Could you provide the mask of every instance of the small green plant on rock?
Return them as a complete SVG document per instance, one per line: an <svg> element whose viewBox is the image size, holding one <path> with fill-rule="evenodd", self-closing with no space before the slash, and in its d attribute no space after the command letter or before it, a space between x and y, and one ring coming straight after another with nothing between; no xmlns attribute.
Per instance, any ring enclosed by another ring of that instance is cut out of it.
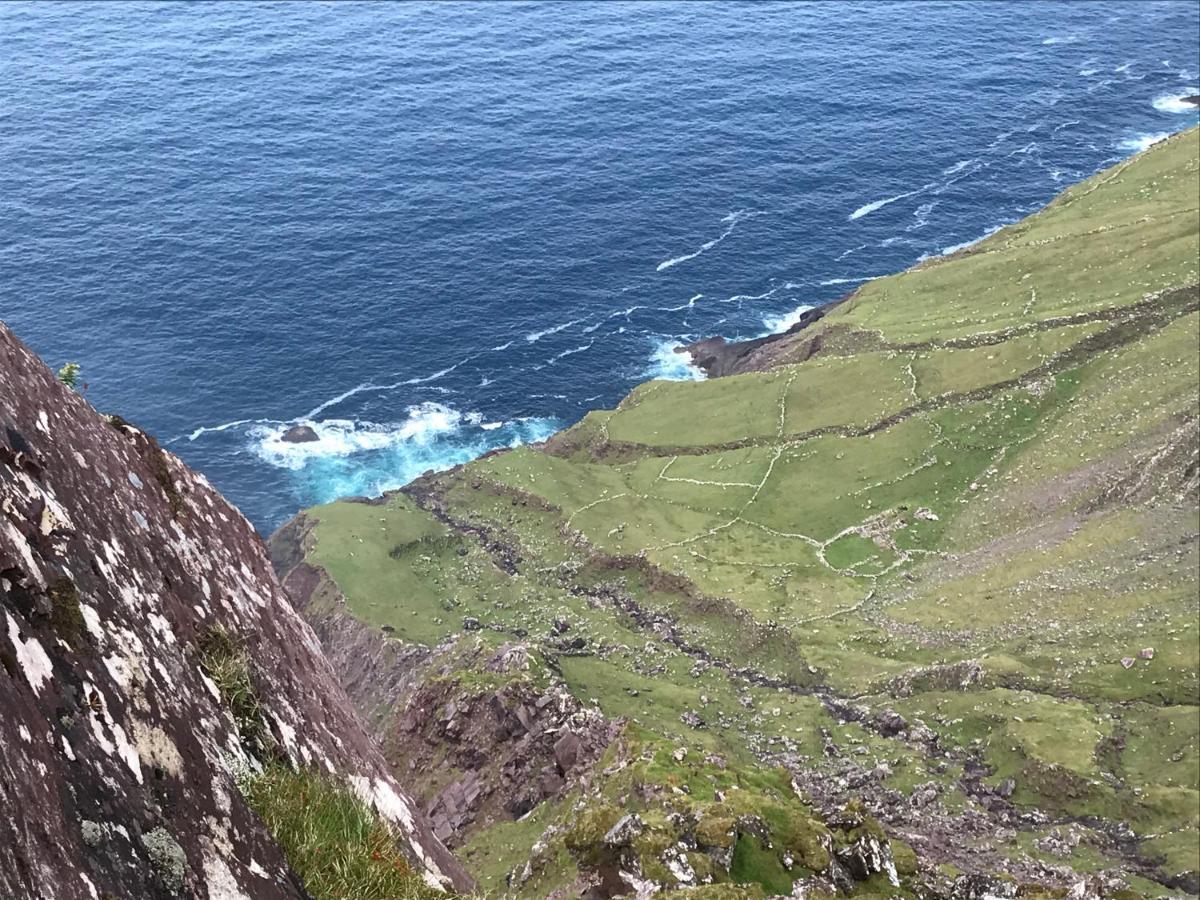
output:
<svg viewBox="0 0 1200 900"><path fill-rule="evenodd" d="M58 370L56 374L59 381L66 386L74 390L78 389L81 368L79 364L74 362L67 362Z"/></svg>

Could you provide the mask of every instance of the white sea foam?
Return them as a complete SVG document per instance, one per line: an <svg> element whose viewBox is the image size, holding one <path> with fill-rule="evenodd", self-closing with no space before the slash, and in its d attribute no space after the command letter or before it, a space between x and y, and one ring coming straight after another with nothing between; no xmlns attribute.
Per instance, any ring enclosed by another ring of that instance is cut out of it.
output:
<svg viewBox="0 0 1200 900"><path fill-rule="evenodd" d="M549 335L559 333L584 321L587 317L582 317L541 330L529 333L524 336L527 342L534 343Z"/></svg>
<svg viewBox="0 0 1200 900"><path fill-rule="evenodd" d="M1081 124L1079 120L1072 120L1061 123L1053 128L1051 133L1055 134L1064 129Z"/></svg>
<svg viewBox="0 0 1200 900"><path fill-rule="evenodd" d="M663 339L654 346L648 365L641 374L646 378L672 380L704 380L705 376L704 372L692 364L690 354L675 351L685 345L677 339Z"/></svg>
<svg viewBox="0 0 1200 900"><path fill-rule="evenodd" d="M691 297L687 303L672 307L663 307L659 308L660 311L677 312L693 308L698 300L704 296L701 292Z"/></svg>
<svg viewBox="0 0 1200 900"><path fill-rule="evenodd" d="M767 316L762 320L768 334L774 334L786 332L800 321L804 313L812 309L812 305L801 305L790 312L777 316Z"/></svg>
<svg viewBox="0 0 1200 900"><path fill-rule="evenodd" d="M427 376L411 378L401 382L399 382L396 386L384 388L390 390L398 386L407 386L424 384L435 381L456 370L466 359Z"/></svg>
<svg viewBox="0 0 1200 900"><path fill-rule="evenodd" d="M1192 86L1186 88L1180 93L1161 95L1153 100L1152 104L1155 109L1161 112L1173 114L1187 114L1200 112L1200 108L1190 103L1185 103L1183 98L1189 96L1200 94L1200 87Z"/></svg>
<svg viewBox="0 0 1200 900"><path fill-rule="evenodd" d="M855 247L842 252L834 261L839 261L863 249L866 249L869 245L864 243Z"/></svg>
<svg viewBox="0 0 1200 900"><path fill-rule="evenodd" d="M1078 37L1072 33L1064 36L1054 36L1047 38L1042 41L1042 45L1050 46L1075 43Z"/></svg>
<svg viewBox="0 0 1200 900"><path fill-rule="evenodd" d="M217 433L247 425L275 425L284 424L277 420L267 419L241 419L213 426L203 426L197 428L187 435L188 441L194 441L203 435L209 433Z"/></svg>
<svg viewBox="0 0 1200 900"><path fill-rule="evenodd" d="M560 352L552 357L548 362L551 366L558 361L566 357L587 351L594 345L595 341L594 339L586 344Z"/></svg>
<svg viewBox="0 0 1200 900"><path fill-rule="evenodd" d="M1013 150L1006 154L1006 158L1018 155L1025 155L1038 150L1038 144L1036 141L1032 141L1019 148Z"/></svg>
<svg viewBox="0 0 1200 900"><path fill-rule="evenodd" d="M1008 223L1002 223L989 229L983 234L970 240L957 244L942 248L940 255L949 255L977 244L987 239L1002 229Z"/></svg>
<svg viewBox="0 0 1200 900"><path fill-rule="evenodd" d="M305 418L295 423L309 426L317 436L317 441L293 443L282 440L289 426L264 427L251 429L250 436L255 442L254 447L259 456L273 465L291 469L301 469L311 459L317 457L343 457L362 452L376 451L407 442L427 442L437 435L453 432L465 422L464 416L455 409L436 402L427 402L407 408L407 419L399 423L381 424L345 419L314 420Z"/></svg>
<svg viewBox="0 0 1200 900"><path fill-rule="evenodd" d="M819 282L819 286L827 286L858 283L868 281L881 276L872 275L870 276L842 277L823 280Z"/></svg>
<svg viewBox="0 0 1200 900"><path fill-rule="evenodd" d="M1013 130L1008 130L1000 133L990 142L987 149L991 150L997 147L1013 134Z"/></svg>
<svg viewBox="0 0 1200 900"><path fill-rule="evenodd" d="M921 205L913 212L914 222L905 228L908 232L925 227L929 221L929 217L933 210L937 205L938 201L935 200Z"/></svg>
<svg viewBox="0 0 1200 900"><path fill-rule="evenodd" d="M976 157L959 161L941 171L943 175L951 175L958 172L977 161Z"/></svg>
<svg viewBox="0 0 1200 900"><path fill-rule="evenodd" d="M467 357L452 365L426 376L415 377L387 384L376 384L372 382L365 382L347 390L323 402L309 411L299 418L307 421L316 419L325 411L360 393L388 392L404 387L427 384L437 380L454 371L465 362L474 357Z"/></svg>
<svg viewBox="0 0 1200 900"><path fill-rule="evenodd" d="M920 243L904 236L897 235L885 239L879 243L879 247L889 247L898 244L917 246L923 246Z"/></svg>
<svg viewBox="0 0 1200 900"><path fill-rule="evenodd" d="M615 311L608 316L608 318L626 317L627 319L634 311L641 310L648 308L642 305L634 305L622 310Z"/></svg>
<svg viewBox="0 0 1200 900"><path fill-rule="evenodd" d="M499 352L504 351L512 347L514 341L510 340L502 344L495 346L491 348L492 351Z"/></svg>
<svg viewBox="0 0 1200 900"><path fill-rule="evenodd" d="M1144 133L1119 141L1116 145L1117 149L1129 152L1136 153L1141 152L1147 149L1152 145L1169 137L1170 137L1170 132L1159 132L1155 133Z"/></svg>
<svg viewBox="0 0 1200 900"><path fill-rule="evenodd" d="M560 427L554 419L529 417L505 421L486 421L479 412L464 413L443 404L429 402L409 407L405 419L392 423L377 423L342 419L314 420L298 423L310 426L317 436L316 442L292 443L281 440L287 426L261 426L249 429L250 447L257 456L273 466L291 470L305 486L305 494L319 503L350 495L374 495L404 485L428 469L441 470L468 461L493 448L543 440Z"/></svg>
<svg viewBox="0 0 1200 900"><path fill-rule="evenodd" d="M888 205L903 199L914 196L922 191L918 189L868 203L854 210L848 217L849 220L857 220Z"/></svg>
<svg viewBox="0 0 1200 900"><path fill-rule="evenodd" d="M744 210L737 210L722 218L722 223L728 223L726 229L717 237L705 243L696 251L666 260L658 264L656 271L662 271L695 258L718 245L733 232L738 222L744 218L750 218L762 213L758 211Z"/></svg>
<svg viewBox="0 0 1200 900"><path fill-rule="evenodd" d="M1113 73L1123 73L1128 71L1132 67L1132 62L1127 62L1119 66L1113 68Z"/></svg>
<svg viewBox="0 0 1200 900"><path fill-rule="evenodd" d="M784 285L778 285L758 295L752 295L740 294L731 296L718 302L725 304L737 302L739 305L745 301L751 301L767 299L771 297L777 292L782 289L790 289L795 286L790 283Z"/></svg>
<svg viewBox="0 0 1200 900"><path fill-rule="evenodd" d="M387 386L378 386L368 382L364 382L337 395L323 402L305 414L302 418L311 420L326 410L359 393L393 389L400 386L399 383Z"/></svg>

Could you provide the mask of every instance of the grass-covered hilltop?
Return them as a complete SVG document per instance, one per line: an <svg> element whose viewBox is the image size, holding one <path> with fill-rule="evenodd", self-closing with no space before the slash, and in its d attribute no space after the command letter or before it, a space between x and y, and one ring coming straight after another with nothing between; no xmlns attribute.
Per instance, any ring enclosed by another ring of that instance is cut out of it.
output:
<svg viewBox="0 0 1200 900"><path fill-rule="evenodd" d="M866 284L814 324L743 353L733 375L697 382L651 381L542 445L493 454L374 501L347 500L308 510L272 538L275 561L401 781L422 799L438 833L494 896L742 897L848 895L985 897L1197 894L1200 847L1197 402L1200 391L1200 133L1194 128L1068 189L1040 212L968 248Z"/></svg>

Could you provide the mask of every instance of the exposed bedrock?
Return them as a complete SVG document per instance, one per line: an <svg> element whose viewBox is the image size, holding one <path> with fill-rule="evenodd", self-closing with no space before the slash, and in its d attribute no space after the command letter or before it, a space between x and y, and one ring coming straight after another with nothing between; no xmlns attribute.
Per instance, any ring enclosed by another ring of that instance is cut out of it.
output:
<svg viewBox="0 0 1200 900"><path fill-rule="evenodd" d="M253 660L254 687L261 703L261 729L292 765L315 767L350 785L395 825L407 856L428 881L469 889L471 880L438 839L420 809L398 786L345 696L312 631L291 606L252 527L206 480L123 419L102 417L80 396L63 386L33 353L0 324L0 718L0 895L7 898L188 897L305 897L276 843L240 795L235 777L255 764L231 712L198 664L199 645L217 628L243 642Z"/></svg>

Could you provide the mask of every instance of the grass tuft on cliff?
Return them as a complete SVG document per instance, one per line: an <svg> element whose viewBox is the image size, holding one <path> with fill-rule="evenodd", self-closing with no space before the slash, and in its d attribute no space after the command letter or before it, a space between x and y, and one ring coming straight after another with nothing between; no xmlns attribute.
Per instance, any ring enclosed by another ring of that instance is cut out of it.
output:
<svg viewBox="0 0 1200 900"><path fill-rule="evenodd" d="M237 637L221 626L215 626L203 632L196 640L200 667L213 682L235 721L242 743L248 751L260 759L271 750L271 737L264 723L261 705L252 677L252 663L244 645Z"/></svg>
<svg viewBox="0 0 1200 900"><path fill-rule="evenodd" d="M282 849L287 860L314 900L445 900L448 895L429 886L398 850L395 837L384 822L349 789L316 772L273 766L242 784L242 792Z"/></svg>

